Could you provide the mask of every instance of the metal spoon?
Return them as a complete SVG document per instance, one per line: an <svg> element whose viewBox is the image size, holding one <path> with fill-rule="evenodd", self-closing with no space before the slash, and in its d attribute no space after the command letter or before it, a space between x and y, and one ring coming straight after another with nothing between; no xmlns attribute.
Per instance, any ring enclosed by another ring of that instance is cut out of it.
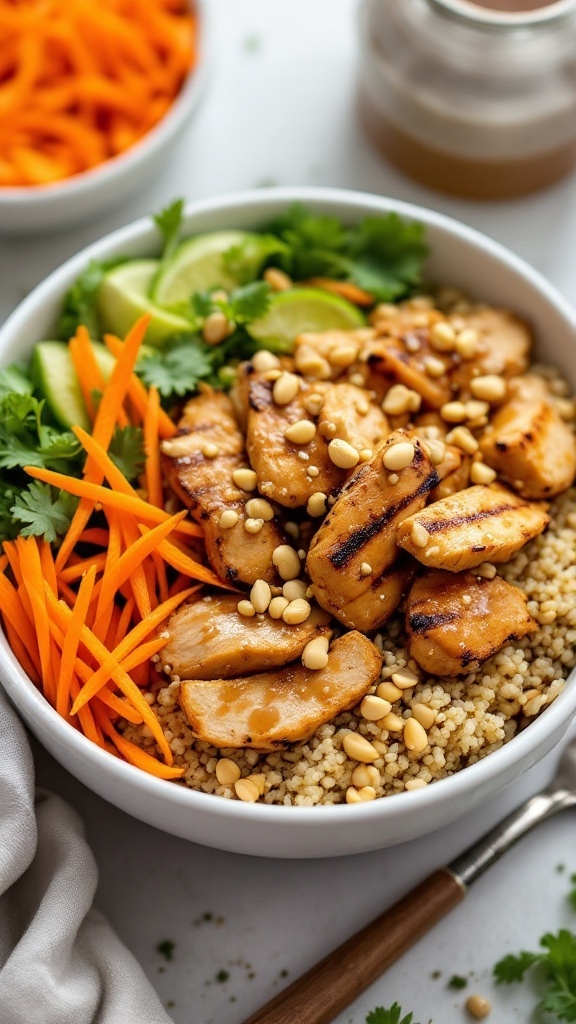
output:
<svg viewBox="0 0 576 1024"><path fill-rule="evenodd" d="M408 894L327 956L250 1017L245 1024L328 1024L450 910L462 900L471 884L478 878L525 834L560 810L576 805L576 740L566 748L554 781L541 793L529 799L485 836L445 867L437 870Z"/></svg>

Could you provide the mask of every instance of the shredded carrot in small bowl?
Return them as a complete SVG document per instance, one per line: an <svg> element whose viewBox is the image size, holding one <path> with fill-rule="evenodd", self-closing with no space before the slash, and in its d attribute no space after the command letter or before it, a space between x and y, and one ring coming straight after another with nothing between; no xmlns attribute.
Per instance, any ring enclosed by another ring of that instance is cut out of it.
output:
<svg viewBox="0 0 576 1024"><path fill-rule="evenodd" d="M169 110L196 61L196 17L190 4L182 0L63 0L0 0L0 187L41 186L78 175L124 152L154 127Z"/></svg>

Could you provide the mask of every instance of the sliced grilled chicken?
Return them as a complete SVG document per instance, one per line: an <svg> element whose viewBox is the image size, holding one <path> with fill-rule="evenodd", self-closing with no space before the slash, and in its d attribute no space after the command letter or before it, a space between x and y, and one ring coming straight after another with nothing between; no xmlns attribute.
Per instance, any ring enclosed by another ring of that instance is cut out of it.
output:
<svg viewBox="0 0 576 1024"><path fill-rule="evenodd" d="M318 432L329 440L336 438L346 441L359 451L366 449L375 449L390 433L388 420L381 407L373 402L371 392L351 384L342 382L329 386L326 390L318 419Z"/></svg>
<svg viewBox="0 0 576 1024"><path fill-rule="evenodd" d="M457 446L446 444L444 458L435 467L440 477L440 484L430 493L429 503L435 502L464 489L468 486L469 482L471 459Z"/></svg>
<svg viewBox="0 0 576 1024"><path fill-rule="evenodd" d="M249 618L237 613L238 597L233 595L211 595L180 608L171 617L166 628L171 636L162 652L162 662L171 666L171 674L183 678L208 679L223 678L261 671L285 665L301 656L304 646L317 636L330 636L329 614L313 606L309 619L298 625L290 625L266 615L259 615Z"/></svg>
<svg viewBox="0 0 576 1024"><path fill-rule="evenodd" d="M390 449L399 443L409 441L406 434L397 432L390 435L376 451L371 459L360 467L343 487L335 503L311 543L307 560L307 571L313 583L315 597L319 604L347 625L356 628L356 620L350 616L350 608L356 607L363 628L368 628L364 602L372 592L372 582L381 580L397 559L398 553L396 534L399 525L405 517L424 507L429 493L439 482L440 478L418 439L412 439L414 454L410 464L393 475L384 463ZM392 592L401 592L399 581L391 584ZM379 624L379 611L375 607L372 620ZM397 481L390 482L390 475Z"/></svg>
<svg viewBox="0 0 576 1024"><path fill-rule="evenodd" d="M361 328L353 330L343 330L333 329L320 332L304 332L297 336L294 343L294 360L297 370L305 377L323 380L333 380L338 378L356 362L362 345L374 337L374 331L370 328Z"/></svg>
<svg viewBox="0 0 576 1024"><path fill-rule="evenodd" d="M406 628L409 653L425 671L438 676L457 676L476 670L482 661L493 655L505 644L519 639L535 630L538 626L527 610L527 599L521 590L497 576L492 579L481 578L470 572L455 573L439 570L431 570L415 581L408 596L406 611Z"/></svg>
<svg viewBox="0 0 576 1024"><path fill-rule="evenodd" d="M178 427L178 435L162 443L162 458L164 471L171 487L189 509L193 517L204 529L207 557L220 578L234 584L253 584L258 577L272 582L276 576L271 557L274 549L283 542L284 536L276 518L264 522L258 534L247 533L244 525L247 518L246 501L251 495L236 487L232 479L233 471L247 465L243 438L238 427L230 399L222 392L208 390L191 399L186 405ZM239 516L234 526L225 529L220 525L222 514L228 511Z"/></svg>
<svg viewBox="0 0 576 1024"><path fill-rule="evenodd" d="M545 529L550 520L542 504L528 502L503 486L495 485L488 487L477 485L451 495L404 519L398 530L398 543L425 565L455 572L479 566L483 562L505 562L514 556L526 543Z"/></svg>
<svg viewBox="0 0 576 1024"><path fill-rule="evenodd" d="M372 642L358 632L349 632L334 642L328 654L328 662L324 669L310 670L297 663L280 670L226 680L186 680L181 683L179 700L183 711L195 736L218 747L248 747L264 750L282 748L291 743L309 738L320 725L356 704L366 694L381 672L381 656Z"/></svg>
<svg viewBox="0 0 576 1024"><path fill-rule="evenodd" d="M438 409L452 398L452 392L448 372L452 365L451 357L434 351L430 345L428 329L420 329L400 338L386 337L379 337L373 342L365 346L363 353L368 370L365 387L375 391L381 399L394 384L402 384L421 395L424 406L433 410ZM444 363L447 372L438 377L431 376L426 370L427 362L433 357L436 362L440 361Z"/></svg>
<svg viewBox="0 0 576 1024"><path fill-rule="evenodd" d="M499 408L481 439L480 448L487 464L493 468L522 496L535 499L548 498L558 494L570 486L576 474L576 443L572 429L559 415L542 379L534 375L517 378L518 387L511 388L511 399Z"/></svg>
<svg viewBox="0 0 576 1024"><path fill-rule="evenodd" d="M286 438L285 433L289 427L302 420L315 423L314 415L306 407L307 396L315 394L323 395L322 387L307 385L302 381L300 389L292 401L282 405L275 403L273 396L273 382L266 379L263 374L252 373L249 380L249 407L246 444L251 464L258 477L260 491L269 499L291 508L306 505L311 495L316 492L328 494L345 479L346 473L332 462L328 453L329 440L316 430L314 436L306 443L296 443Z"/></svg>
<svg viewBox="0 0 576 1024"><path fill-rule="evenodd" d="M473 359L464 360L455 370L452 375L452 382L461 389L463 398L469 396L469 381L473 376L497 374L509 379L525 372L528 366L533 340L530 330L526 323L506 310L480 307L476 307L469 313L457 315L458 327L470 328L477 332L479 340L478 353Z"/></svg>
<svg viewBox="0 0 576 1024"><path fill-rule="evenodd" d="M386 622L398 607L409 587L417 570L417 564L413 559L400 557L394 564L378 575L371 573L354 582L353 596L342 592L328 594L323 591L324 606L345 626L367 633L372 633Z"/></svg>

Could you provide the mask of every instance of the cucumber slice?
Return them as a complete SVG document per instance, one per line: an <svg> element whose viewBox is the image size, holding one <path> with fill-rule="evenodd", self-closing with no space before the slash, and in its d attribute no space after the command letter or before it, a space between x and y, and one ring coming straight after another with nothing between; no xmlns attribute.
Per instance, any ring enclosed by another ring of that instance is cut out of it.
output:
<svg viewBox="0 0 576 1024"><path fill-rule="evenodd" d="M91 425L86 410L82 394L67 343L59 341L46 340L37 344L34 349L31 366L32 380L44 399L53 416L60 425L67 428L77 425L89 430ZM101 344L93 342L92 346L96 360L106 380L109 376L115 363L114 356Z"/></svg>
<svg viewBox="0 0 576 1024"><path fill-rule="evenodd" d="M294 288L274 294L267 311L261 318L247 325L246 330L253 338L267 348L281 352L291 352L295 337L300 333L308 331L317 332L333 329L353 329L365 325L365 318L357 307L341 297L318 289L306 288Z"/></svg>
<svg viewBox="0 0 576 1024"><path fill-rule="evenodd" d="M191 330L191 324L186 319L159 308L150 298L148 293L160 265L158 260L147 260L134 260L121 264L107 273L100 287L98 297L98 309L104 329L121 337L125 336L138 318L145 313L152 313L152 318L146 336L146 343L159 346L172 335Z"/></svg>
<svg viewBox="0 0 576 1024"><path fill-rule="evenodd" d="M242 283L236 276L228 271L223 264L222 255L234 246L239 245L251 236L246 232L238 231L220 231L198 236L181 243L152 286L152 297L155 303L164 307L169 307L181 302L187 302L195 292L221 288L230 291Z"/></svg>

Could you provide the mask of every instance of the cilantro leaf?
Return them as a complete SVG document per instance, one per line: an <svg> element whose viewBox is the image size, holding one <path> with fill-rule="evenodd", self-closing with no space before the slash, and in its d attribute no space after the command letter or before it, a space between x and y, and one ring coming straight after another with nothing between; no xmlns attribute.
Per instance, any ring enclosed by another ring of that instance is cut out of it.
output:
<svg viewBox="0 0 576 1024"><path fill-rule="evenodd" d="M0 400L11 393L26 394L31 394L33 390L33 384L28 374L25 364L15 363L0 369Z"/></svg>
<svg viewBox="0 0 576 1024"><path fill-rule="evenodd" d="M366 1024L412 1024L413 1013L410 1013L399 1019L402 1012L400 1005L394 1002L390 1008L386 1009L382 1007L377 1007L366 1016Z"/></svg>
<svg viewBox="0 0 576 1024"><path fill-rule="evenodd" d="M246 324L264 315L268 308L271 294L270 286L264 281L255 281L235 289L230 295L228 305L228 310L223 310L229 314L229 319L240 325Z"/></svg>
<svg viewBox="0 0 576 1024"><path fill-rule="evenodd" d="M0 541L12 539L18 535L18 528L15 522L12 512L12 508L20 494L20 488L0 480Z"/></svg>
<svg viewBox="0 0 576 1024"><path fill-rule="evenodd" d="M108 451L112 460L128 481L136 479L143 469L145 462L145 455L143 433L141 428L129 425L123 428L116 427L110 443Z"/></svg>
<svg viewBox="0 0 576 1024"><path fill-rule="evenodd" d="M370 216L363 219L358 226L350 232L350 277L359 286L372 294L380 301L390 301L401 297L420 284L423 261L428 251L424 239L424 226L417 222L405 222L395 212L383 217Z"/></svg>
<svg viewBox="0 0 576 1024"><path fill-rule="evenodd" d="M18 495L11 509L14 520L27 524L19 532L24 536L42 536L50 543L66 533L78 503L77 498L64 492L59 491L47 484L35 481Z"/></svg>
<svg viewBox="0 0 576 1024"><path fill-rule="evenodd" d="M509 983L522 980L527 970L538 964L540 968L539 984L542 991L542 997L537 1007L538 1010L552 1013L560 1020L576 1022L576 935L565 929L561 929L557 934L547 933L539 940L543 952L533 953L523 951L517 956L509 955L495 965L494 974L497 983Z"/></svg>
<svg viewBox="0 0 576 1024"><path fill-rule="evenodd" d="M347 265L344 256L347 245L347 233L340 221L334 217L314 214L301 203L295 203L283 214L276 218L269 226L269 231L278 235L285 244L284 248L272 261L280 266L296 280L303 280L310 277L321 276L346 277Z"/></svg>
<svg viewBox="0 0 576 1024"><path fill-rule="evenodd" d="M466 978L462 976L458 975L453 975L449 980L447 984L450 988L458 990L467 987L468 982Z"/></svg>
<svg viewBox="0 0 576 1024"><path fill-rule="evenodd" d="M57 324L56 333L58 338L67 340L73 336L78 326L85 325L91 337L96 338L101 335L101 326L97 308L97 299L99 290L106 273L122 263L127 261L127 257L118 257L103 261L91 260L72 286L65 295L61 314Z"/></svg>
<svg viewBox="0 0 576 1024"><path fill-rule="evenodd" d="M138 362L137 373L149 387L154 385L165 399L173 395L182 396L188 392L193 392L201 379L207 378L213 368L210 353L210 348L195 335L182 334L173 338L164 349Z"/></svg>
<svg viewBox="0 0 576 1024"><path fill-rule="evenodd" d="M183 216L184 200L181 198L176 200L157 214L153 215L153 221L160 232L162 236L164 244L163 253L161 259L164 264L171 258L179 242Z"/></svg>

